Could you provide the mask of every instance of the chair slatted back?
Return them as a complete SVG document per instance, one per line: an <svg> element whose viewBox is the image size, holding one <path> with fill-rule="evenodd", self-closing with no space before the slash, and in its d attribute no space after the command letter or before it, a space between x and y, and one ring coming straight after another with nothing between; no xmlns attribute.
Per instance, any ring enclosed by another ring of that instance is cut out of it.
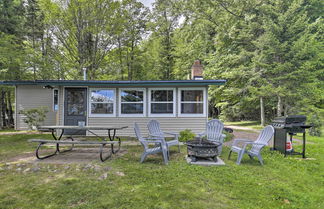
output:
<svg viewBox="0 0 324 209"><path fill-rule="evenodd" d="M207 140L215 141L219 141L221 139L222 135L222 133L224 126L222 122L216 119L214 119L209 121L208 120L206 130Z"/></svg>
<svg viewBox="0 0 324 209"><path fill-rule="evenodd" d="M134 128L135 134L137 138L144 147L146 150L148 147L147 143L145 143L145 141L142 136L141 133L140 129L137 123L135 121L134 126Z"/></svg>
<svg viewBox="0 0 324 209"><path fill-rule="evenodd" d="M262 130L257 139L257 140L254 142L264 144L262 145L253 145L251 149L251 152L257 153L260 152L261 148L269 143L274 134L274 128L270 125L268 125Z"/></svg>
<svg viewBox="0 0 324 209"><path fill-rule="evenodd" d="M164 135L160 128L160 123L156 120L150 120L147 126L150 134L155 135L157 135L161 137L164 137Z"/></svg>

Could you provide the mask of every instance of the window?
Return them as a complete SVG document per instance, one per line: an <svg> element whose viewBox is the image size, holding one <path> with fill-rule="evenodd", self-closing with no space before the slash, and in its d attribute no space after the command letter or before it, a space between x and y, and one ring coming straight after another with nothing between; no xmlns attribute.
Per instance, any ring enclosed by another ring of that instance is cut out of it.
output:
<svg viewBox="0 0 324 209"><path fill-rule="evenodd" d="M58 89L53 89L53 111L56 111L54 112L58 111L58 106L59 108L58 101L59 94L58 91L59 93Z"/></svg>
<svg viewBox="0 0 324 209"><path fill-rule="evenodd" d="M120 92L120 115L123 116L144 116L145 110L145 89L121 89Z"/></svg>
<svg viewBox="0 0 324 209"><path fill-rule="evenodd" d="M115 116L115 101L116 101L115 97L116 97L114 89L91 89L90 92L90 106L89 104L90 112L90 116L97 117L103 116L104 117L111 116Z"/></svg>
<svg viewBox="0 0 324 209"><path fill-rule="evenodd" d="M182 88L184 89L179 89L179 115L186 116L205 116L206 114L205 106L206 106L206 92L205 88L190 88L186 89Z"/></svg>
<svg viewBox="0 0 324 209"><path fill-rule="evenodd" d="M161 117L166 117L175 116L175 100L174 98L176 97L174 88L166 88L164 89L149 89L149 114L150 116Z"/></svg>

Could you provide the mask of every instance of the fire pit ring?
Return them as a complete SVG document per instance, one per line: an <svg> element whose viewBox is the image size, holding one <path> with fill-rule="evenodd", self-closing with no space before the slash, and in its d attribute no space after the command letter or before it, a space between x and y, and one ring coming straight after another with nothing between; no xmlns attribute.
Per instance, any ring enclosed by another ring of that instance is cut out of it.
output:
<svg viewBox="0 0 324 209"><path fill-rule="evenodd" d="M206 159L211 158L216 162L217 162L218 150L217 148L222 144L216 142L212 142L208 140L197 138L196 139L187 141L186 143L187 147L188 157L192 159L191 160L192 162L196 162L198 158L204 158Z"/></svg>

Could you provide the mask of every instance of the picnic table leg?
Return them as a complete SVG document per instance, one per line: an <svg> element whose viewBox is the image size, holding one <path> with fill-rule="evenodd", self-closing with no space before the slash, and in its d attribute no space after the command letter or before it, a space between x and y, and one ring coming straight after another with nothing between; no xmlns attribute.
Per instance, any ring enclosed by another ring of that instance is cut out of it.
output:
<svg viewBox="0 0 324 209"><path fill-rule="evenodd" d="M58 150L59 153L62 153L70 151L74 148L74 144L71 144L71 148L70 148L66 150L60 151L62 150ZM72 142L75 140L71 137L66 138L69 139L71 139ZM58 143L57 145L59 145Z"/></svg>
<svg viewBox="0 0 324 209"><path fill-rule="evenodd" d="M55 129L51 129L52 135L54 139L55 140L59 141L62 137L64 133L64 129L63 128L60 135L57 139L57 137L54 132L55 132ZM57 142L56 147L56 152L60 153L58 152L60 152L59 145Z"/></svg>
<svg viewBox="0 0 324 209"><path fill-rule="evenodd" d="M60 146L58 142L56 145L56 151L57 153L61 153L70 151L74 148L74 144L71 144L71 148L66 150L61 151L59 146ZM62 129L61 133L58 138L57 136L56 136L54 132L55 132L55 129L52 129L52 135L54 139L55 140L60 141L64 133L64 129ZM67 138L70 139L72 140L70 141L74 141L74 140L71 136Z"/></svg>
<svg viewBox="0 0 324 209"><path fill-rule="evenodd" d="M115 151L113 143L111 146L112 148L112 153L115 154L120 150L121 144L121 139L117 136L116 135L116 129L113 129L113 135L111 135L111 129L109 129L108 132L108 136L110 141L114 141L115 138L119 139L118 140L118 149L116 150Z"/></svg>
<svg viewBox="0 0 324 209"><path fill-rule="evenodd" d="M109 139L110 141L114 141L116 133L116 129L112 129L114 130L112 137L111 134L111 129L109 129L108 132Z"/></svg>
<svg viewBox="0 0 324 209"><path fill-rule="evenodd" d="M102 144L100 148L100 160L103 162L112 156L113 152L113 144L111 144L111 149L109 155L105 157L103 155L104 148L106 144Z"/></svg>
<svg viewBox="0 0 324 209"><path fill-rule="evenodd" d="M40 157L39 152L40 147L44 144L47 144L43 142L41 142L38 146L36 150L36 154L35 152L37 158L39 159L43 159L56 155L56 153L58 152L56 149L54 153L43 157Z"/></svg>

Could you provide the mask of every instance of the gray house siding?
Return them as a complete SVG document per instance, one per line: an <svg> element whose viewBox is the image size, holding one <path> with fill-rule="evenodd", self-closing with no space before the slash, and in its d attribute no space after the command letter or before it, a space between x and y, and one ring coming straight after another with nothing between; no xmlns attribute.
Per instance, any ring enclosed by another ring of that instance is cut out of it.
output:
<svg viewBox="0 0 324 209"><path fill-rule="evenodd" d="M136 117L132 118L132 117L123 118L119 117L120 118L89 118L89 125L109 126L113 126L117 124L119 126L128 126L128 128L120 131L118 133L119 136L134 136L134 132L133 128L134 122L138 123L141 129L143 135L148 135L147 129L147 125L148 121L152 119L156 119L160 122L162 130L170 132L175 132L177 133L183 130L187 129L191 129L195 133L199 133L205 130L206 118L188 118L190 117L182 118L177 117L173 118L160 118L140 117ZM98 132L96 133L104 134L104 132Z"/></svg>
<svg viewBox="0 0 324 209"><path fill-rule="evenodd" d="M20 130L24 130L28 129L28 128L27 124L22 121L25 117L21 112L20 114L21 110L26 110L34 108L38 108L43 106L47 107L49 111L46 115L46 118L43 124L44 125L52 125L56 123L56 112L53 111L53 90L51 89L46 89L41 86L22 85L18 85L16 88L16 129Z"/></svg>
<svg viewBox="0 0 324 209"><path fill-rule="evenodd" d="M143 134L147 134L147 129L146 125L149 120L156 119L160 122L162 129L171 132L178 132L186 129L190 129L195 133L199 133L205 130L205 125L208 118L208 102L205 102L206 116L202 117L187 117L179 116L178 109L178 87L170 86L160 87L163 88L175 88L176 90L175 109L176 113L175 117L149 117L148 110L149 110L148 106L149 88L158 88L155 86L149 86L141 87L146 89L146 108L145 117L123 117L119 116L119 88L104 86L94 88L112 88L116 89L116 117L89 117L89 113L87 119L87 125L112 126L116 125L121 126L127 126L130 127L118 132L118 135L123 136L134 136L133 126L134 122L138 122L143 133ZM59 89L59 109L57 113L53 111L53 94L52 89L46 89L41 86L19 85L17 88L16 100L17 99L18 109L17 113L23 108L23 109L36 108L42 106L47 106L49 109L44 125L64 125L64 90L66 87L61 86L56 88ZM27 125L22 121L23 115L17 114L17 130L18 129L22 130L27 128ZM131 86L122 88L142 88L140 87L134 87ZM197 88L204 88L208 90L206 86L205 85ZM89 92L92 87L88 87L88 98L89 96ZM98 131L97 134L107 134L102 132ZM190 86L180 88L191 88ZM209 101L207 97L205 101Z"/></svg>

